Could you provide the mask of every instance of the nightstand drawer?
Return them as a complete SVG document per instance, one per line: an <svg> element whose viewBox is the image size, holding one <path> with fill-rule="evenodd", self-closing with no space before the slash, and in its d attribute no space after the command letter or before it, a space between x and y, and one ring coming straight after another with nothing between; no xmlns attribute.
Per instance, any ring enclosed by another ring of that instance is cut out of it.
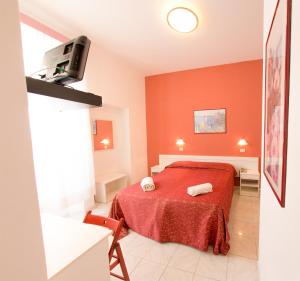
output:
<svg viewBox="0 0 300 281"><path fill-rule="evenodd" d="M255 170L245 169L241 169L240 172L240 195L249 196L254 196L259 197L260 191L260 177L259 172Z"/></svg>

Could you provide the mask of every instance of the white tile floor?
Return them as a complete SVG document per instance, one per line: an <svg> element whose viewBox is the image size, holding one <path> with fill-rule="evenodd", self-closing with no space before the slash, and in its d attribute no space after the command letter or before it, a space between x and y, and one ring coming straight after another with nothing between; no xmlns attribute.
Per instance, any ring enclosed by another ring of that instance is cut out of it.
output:
<svg viewBox="0 0 300 281"><path fill-rule="evenodd" d="M230 217L229 229L231 237L230 243L231 249L227 256L219 255L213 255L211 249L206 253L190 247L174 243L160 243L149 239L131 231L129 235L124 238L120 242L131 281L258 281L257 262L258 234L259 210L259 199L255 197L240 196L236 190L233 198ZM109 211L110 205L98 204L96 211L100 214L106 215ZM114 270L120 274L119 267ZM111 277L114 281L119 279Z"/></svg>

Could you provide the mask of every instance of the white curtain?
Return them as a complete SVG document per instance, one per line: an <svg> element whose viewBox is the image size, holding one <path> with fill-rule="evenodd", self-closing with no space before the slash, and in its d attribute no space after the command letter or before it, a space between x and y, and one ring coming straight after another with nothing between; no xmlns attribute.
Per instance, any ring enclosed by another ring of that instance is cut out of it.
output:
<svg viewBox="0 0 300 281"><path fill-rule="evenodd" d="M53 213L64 216L79 216L93 204L94 187L95 183L91 134L89 110L87 106L72 102L28 93L30 125L33 149L33 154L36 180L41 211ZM26 74L29 75L41 69L41 63L44 52L60 44L60 42L26 25L21 24L22 36L22 41L24 53L25 69Z"/></svg>

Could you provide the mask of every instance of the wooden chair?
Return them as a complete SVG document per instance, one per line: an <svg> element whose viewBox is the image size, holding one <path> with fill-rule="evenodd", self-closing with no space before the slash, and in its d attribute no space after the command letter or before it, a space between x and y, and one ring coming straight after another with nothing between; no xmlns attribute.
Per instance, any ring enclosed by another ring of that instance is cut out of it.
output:
<svg viewBox="0 0 300 281"><path fill-rule="evenodd" d="M89 224L93 224L105 227L111 229L113 232L113 240L110 247L108 255L109 257L110 271L110 275L111 275L125 281L130 281L125 262L118 239L124 223L124 219L123 218L119 221L114 219L96 215L93 215L90 210L85 217L85 218L83 222ZM112 271L119 263L120 265L123 276L121 276L112 272ZM114 252L115 250L116 254L115 256ZM111 260L116 259L113 261Z"/></svg>

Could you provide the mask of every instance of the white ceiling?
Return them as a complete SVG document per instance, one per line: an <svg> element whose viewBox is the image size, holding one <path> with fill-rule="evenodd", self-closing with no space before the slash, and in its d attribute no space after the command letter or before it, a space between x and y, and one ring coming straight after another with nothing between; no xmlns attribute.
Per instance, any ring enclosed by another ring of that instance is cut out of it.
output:
<svg viewBox="0 0 300 281"><path fill-rule="evenodd" d="M136 65L147 75L155 74L229 63L262 58L263 0L193 0L187 1L161 0L36 0L19 0L21 11L71 38L82 34L86 35L96 44L120 56ZM198 29L192 33L182 34L170 29L166 21L166 13L175 6L184 6L192 9L200 16L200 23Z"/></svg>

